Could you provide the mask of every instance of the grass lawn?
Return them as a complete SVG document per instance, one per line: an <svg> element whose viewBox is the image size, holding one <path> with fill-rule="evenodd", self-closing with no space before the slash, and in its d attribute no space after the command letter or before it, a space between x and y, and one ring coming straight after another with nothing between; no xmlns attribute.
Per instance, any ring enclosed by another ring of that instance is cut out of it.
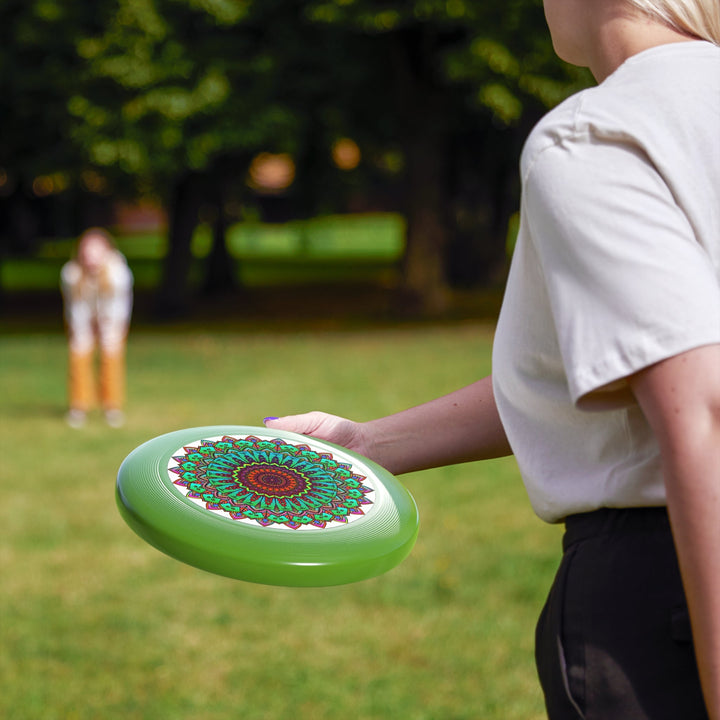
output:
<svg viewBox="0 0 720 720"><path fill-rule="evenodd" d="M168 558L140 540L126 527L115 508L114 483L118 466L129 451L151 437L183 427L216 424L260 425L262 417L319 408L364 419L400 409L471 381L488 371L491 329L476 323L453 326L275 334L267 330L238 333L135 330L130 338L128 423L120 430L108 430L96 416L79 432L64 425L65 342L61 334L13 334L0 338L0 491L0 717L16 720L279 720L284 718L370 720L540 720L544 716L532 658L533 627L559 557L559 531L534 518L512 459L453 467L404 477L421 509L420 537L409 559L384 576L353 585L324 589L291 589L253 585L210 575Z"/></svg>

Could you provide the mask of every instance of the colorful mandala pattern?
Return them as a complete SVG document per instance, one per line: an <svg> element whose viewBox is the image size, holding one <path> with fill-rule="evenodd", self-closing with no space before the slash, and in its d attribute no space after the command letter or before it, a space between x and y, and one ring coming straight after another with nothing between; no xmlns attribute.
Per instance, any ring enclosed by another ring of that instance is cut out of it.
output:
<svg viewBox="0 0 720 720"><path fill-rule="evenodd" d="M205 505L208 510L226 513L233 519L258 524L265 527L274 525L295 530L303 528L324 528L339 523L345 524L363 515L372 501L373 488L367 486L367 478L355 473L351 465L337 460L328 452L319 452L306 445L296 445L282 439L264 439L253 436L239 438L225 436L178 449L168 467L171 478L185 496Z"/></svg>

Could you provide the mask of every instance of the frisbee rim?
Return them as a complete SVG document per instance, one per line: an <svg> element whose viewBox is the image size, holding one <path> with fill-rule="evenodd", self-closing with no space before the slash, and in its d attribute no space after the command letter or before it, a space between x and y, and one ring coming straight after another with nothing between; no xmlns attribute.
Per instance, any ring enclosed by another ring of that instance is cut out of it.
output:
<svg viewBox="0 0 720 720"><path fill-rule="evenodd" d="M209 572L246 581L289 586L324 586L354 582L379 575L396 566L408 555L415 543L419 528L418 508L410 492L384 468L357 453L327 441L286 431L250 426L218 425L182 429L160 435L141 444L126 457L119 469L116 484L116 500L120 513L130 528L147 542L171 557ZM346 524L320 529L295 530L246 524L205 509L177 490L168 470L168 464L175 453L186 445L223 436L275 438L345 456L352 460L354 469L370 478L376 497L368 512Z"/></svg>

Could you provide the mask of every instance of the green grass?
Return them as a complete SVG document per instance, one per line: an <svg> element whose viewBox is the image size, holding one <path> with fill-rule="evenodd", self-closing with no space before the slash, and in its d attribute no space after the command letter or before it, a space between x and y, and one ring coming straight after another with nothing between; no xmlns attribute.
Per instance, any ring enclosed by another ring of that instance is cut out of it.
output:
<svg viewBox="0 0 720 720"><path fill-rule="evenodd" d="M559 532L533 517L512 459L460 466L405 476L422 513L420 535L413 552L399 567L381 577L345 587L300 590L252 585L210 575L172 560L139 540L123 523L115 507L114 482L118 466L129 451L147 439L178 428L209 424L260 424L262 417L319 408L364 419L405 407L468 382L488 371L491 330L475 324L456 327L297 334L161 333L137 329L130 338L128 424L110 431L95 416L84 430L74 431L63 424L65 344L61 334L0 337L0 707L0 716L18 720L228 720L330 719L377 720L539 720L544 716L532 658L533 627L559 555Z"/></svg>

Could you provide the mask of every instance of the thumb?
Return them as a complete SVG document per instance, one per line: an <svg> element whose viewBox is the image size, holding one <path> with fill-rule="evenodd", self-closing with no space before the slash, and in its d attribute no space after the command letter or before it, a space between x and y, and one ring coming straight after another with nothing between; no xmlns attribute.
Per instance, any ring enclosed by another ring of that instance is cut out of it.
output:
<svg viewBox="0 0 720 720"><path fill-rule="evenodd" d="M355 450L361 454L367 454L366 442L361 429L361 425L348 419L318 411L288 416L279 418L269 417L264 420L266 427L273 429L289 431L304 435L310 436L339 445L351 450Z"/></svg>
<svg viewBox="0 0 720 720"><path fill-rule="evenodd" d="M268 417L264 419L264 425L269 428L289 431L301 434L310 435L317 430L320 423L321 418L318 417L321 413L311 412L297 415L290 415L282 417Z"/></svg>

